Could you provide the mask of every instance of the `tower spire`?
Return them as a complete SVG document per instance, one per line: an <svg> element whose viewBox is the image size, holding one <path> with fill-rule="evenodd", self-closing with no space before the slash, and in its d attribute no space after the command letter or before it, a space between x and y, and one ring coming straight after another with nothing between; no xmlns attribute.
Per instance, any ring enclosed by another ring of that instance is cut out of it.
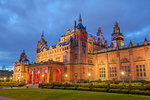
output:
<svg viewBox="0 0 150 100"><path fill-rule="evenodd" d="M81 13L80 13L78 21L80 23L82 23Z"/></svg>
<svg viewBox="0 0 150 100"><path fill-rule="evenodd" d="M44 39L44 32L43 30L41 37L41 39Z"/></svg>

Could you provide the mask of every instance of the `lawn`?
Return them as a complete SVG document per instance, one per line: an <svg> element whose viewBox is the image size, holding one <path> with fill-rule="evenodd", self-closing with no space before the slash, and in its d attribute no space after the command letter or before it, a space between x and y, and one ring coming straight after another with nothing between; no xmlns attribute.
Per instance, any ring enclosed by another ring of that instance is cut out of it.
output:
<svg viewBox="0 0 150 100"><path fill-rule="evenodd" d="M67 90L50 89L0 89L0 96L3 96L10 97L22 100L121 100L119 99L124 100L150 100L150 97L141 96L128 94L123 94L109 93L99 92L83 91Z"/></svg>

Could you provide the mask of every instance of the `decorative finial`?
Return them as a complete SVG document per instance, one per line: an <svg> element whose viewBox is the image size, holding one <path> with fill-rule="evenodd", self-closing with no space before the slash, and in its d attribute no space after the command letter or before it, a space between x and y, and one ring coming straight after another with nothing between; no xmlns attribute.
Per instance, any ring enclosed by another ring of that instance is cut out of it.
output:
<svg viewBox="0 0 150 100"><path fill-rule="evenodd" d="M98 30L98 32L101 32L101 27L99 27Z"/></svg>
<svg viewBox="0 0 150 100"><path fill-rule="evenodd" d="M82 22L81 15L81 13L80 13L78 21L81 22Z"/></svg>
<svg viewBox="0 0 150 100"><path fill-rule="evenodd" d="M118 22L116 20L115 25L116 26L118 26Z"/></svg>
<svg viewBox="0 0 150 100"><path fill-rule="evenodd" d="M147 38L145 36L144 45L147 45L148 43Z"/></svg>
<svg viewBox="0 0 150 100"><path fill-rule="evenodd" d="M129 48L131 48L133 46L132 41L130 39Z"/></svg>
<svg viewBox="0 0 150 100"><path fill-rule="evenodd" d="M42 40L44 37L44 32L43 30L41 37Z"/></svg>

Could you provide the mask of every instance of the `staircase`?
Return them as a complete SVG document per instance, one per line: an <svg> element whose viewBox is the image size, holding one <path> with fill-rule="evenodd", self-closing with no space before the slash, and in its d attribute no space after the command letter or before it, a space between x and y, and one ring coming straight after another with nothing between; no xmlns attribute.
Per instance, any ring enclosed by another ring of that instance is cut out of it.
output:
<svg viewBox="0 0 150 100"><path fill-rule="evenodd" d="M39 84L28 84L22 87L23 88L39 88Z"/></svg>

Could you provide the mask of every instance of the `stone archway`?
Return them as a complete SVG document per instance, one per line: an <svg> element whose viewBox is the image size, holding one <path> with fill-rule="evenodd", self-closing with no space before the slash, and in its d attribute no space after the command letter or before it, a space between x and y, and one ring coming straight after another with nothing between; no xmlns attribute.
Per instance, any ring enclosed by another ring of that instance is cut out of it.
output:
<svg viewBox="0 0 150 100"><path fill-rule="evenodd" d="M32 84L32 77L33 73L32 69L29 73L29 84Z"/></svg>
<svg viewBox="0 0 150 100"><path fill-rule="evenodd" d="M43 79L44 83L47 83L47 69L45 67L42 72L44 76L43 75Z"/></svg>
<svg viewBox="0 0 150 100"><path fill-rule="evenodd" d="M56 68L53 72L53 81L57 82L61 82L61 78L62 74L61 76L62 73L60 69L58 68Z"/></svg>
<svg viewBox="0 0 150 100"><path fill-rule="evenodd" d="M40 78L40 71L41 70L37 69L35 75L35 84L39 84Z"/></svg>

